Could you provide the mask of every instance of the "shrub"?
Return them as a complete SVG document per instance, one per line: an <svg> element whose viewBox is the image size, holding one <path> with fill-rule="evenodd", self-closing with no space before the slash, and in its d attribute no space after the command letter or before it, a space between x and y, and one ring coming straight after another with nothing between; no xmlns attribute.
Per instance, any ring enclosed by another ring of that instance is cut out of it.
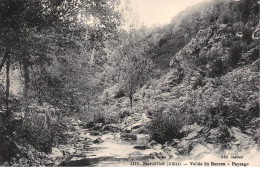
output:
<svg viewBox="0 0 260 173"><path fill-rule="evenodd" d="M177 137L179 132L185 123L185 116L182 115L173 109L171 109L171 108L163 112L163 109L161 109L155 114L153 119L149 125L147 127L151 137L153 139L157 142L161 143L165 143L165 142Z"/></svg>
<svg viewBox="0 0 260 173"><path fill-rule="evenodd" d="M259 49L255 48L257 49L254 49L251 56L250 57L250 61L254 61L258 59L259 57Z"/></svg>
<svg viewBox="0 0 260 173"><path fill-rule="evenodd" d="M196 67L203 66L201 65L206 65L207 63L207 57L205 53L203 52L201 53L200 54L197 58L196 57L194 61L196 62L194 62Z"/></svg>
<svg viewBox="0 0 260 173"><path fill-rule="evenodd" d="M106 118L105 119L105 123L108 124L121 123L121 122L123 119L124 118L131 115L132 113L133 115L133 110L129 108L122 108L122 109L111 111L113 112L108 113Z"/></svg>
<svg viewBox="0 0 260 173"><path fill-rule="evenodd" d="M123 108L125 109L121 109L119 112L118 117L120 118L124 118L131 115L133 112L132 110L128 108Z"/></svg>
<svg viewBox="0 0 260 173"><path fill-rule="evenodd" d="M13 156L14 158L16 154L20 152L20 151L13 139L13 134L14 134L12 129L10 129L10 126L8 126L4 128L0 127L0 160L0 164L4 162L5 161L10 161L10 160Z"/></svg>
<svg viewBox="0 0 260 173"><path fill-rule="evenodd" d="M115 91L115 95L114 98L120 98L125 96L125 94L124 90L120 88L120 89L117 90L119 91Z"/></svg>
<svg viewBox="0 0 260 173"><path fill-rule="evenodd" d="M242 48L240 44L239 43L235 43L234 46L231 47L229 54L228 63L230 67L235 68L237 67L237 65L241 58Z"/></svg>
<svg viewBox="0 0 260 173"><path fill-rule="evenodd" d="M223 74L225 73L224 68L225 70L224 65L221 59L219 58L215 59L215 60L211 62L211 68L208 74L209 77L219 77Z"/></svg>
<svg viewBox="0 0 260 173"><path fill-rule="evenodd" d="M243 31L243 41L245 41L248 45L252 40L253 42L252 37L253 31L250 29L245 27L245 29L244 27L242 33Z"/></svg>
<svg viewBox="0 0 260 173"><path fill-rule="evenodd" d="M61 143L66 143L66 137L64 133L66 130L66 125L63 118L57 116L57 115L58 114L53 112L53 108L49 109L48 107L43 107L37 106L30 109L29 113L30 112L27 116L23 121L22 125L20 128L16 129L18 135L20 139L25 139L36 149L40 151L42 151L46 153L50 153L51 151L51 147L54 145Z"/></svg>

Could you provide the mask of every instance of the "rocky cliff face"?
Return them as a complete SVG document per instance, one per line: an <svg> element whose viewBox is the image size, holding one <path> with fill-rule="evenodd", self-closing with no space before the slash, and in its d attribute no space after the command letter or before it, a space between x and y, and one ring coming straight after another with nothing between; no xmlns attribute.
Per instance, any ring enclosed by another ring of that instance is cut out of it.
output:
<svg viewBox="0 0 260 173"><path fill-rule="evenodd" d="M247 64L252 62L258 58L258 53L259 45L257 40L259 39L259 25L255 28L243 28L239 22L234 24L224 24L211 26L204 30L200 30L194 38L181 50L172 58L170 64L174 69L176 66L176 62L178 62L177 65L184 69L189 74L191 70L203 73L208 77L214 77L223 75L237 67ZM232 58L232 53L234 54Z"/></svg>
<svg viewBox="0 0 260 173"><path fill-rule="evenodd" d="M143 107L148 110L148 114L158 114L158 110L163 109L159 116L168 120L162 123L168 124L170 116L179 116L184 117L185 124L197 123L208 127L212 129L219 127L226 127L223 129L238 128L241 132L254 136L255 142L259 142L259 133L255 132L249 134L252 129L249 124L256 121L259 116L259 102L258 98L259 86L259 45L256 37L259 30L259 26L252 28L240 28L238 24L223 24L213 26L201 31L182 49L172 58L171 63L172 70L157 81L153 81L151 85L143 88L136 95L141 95L142 91L146 93L144 100L148 100ZM231 135L223 134L222 143L232 140L227 137ZM173 109L173 112L166 116L167 111L169 114L169 109ZM225 133L225 130L220 133Z"/></svg>

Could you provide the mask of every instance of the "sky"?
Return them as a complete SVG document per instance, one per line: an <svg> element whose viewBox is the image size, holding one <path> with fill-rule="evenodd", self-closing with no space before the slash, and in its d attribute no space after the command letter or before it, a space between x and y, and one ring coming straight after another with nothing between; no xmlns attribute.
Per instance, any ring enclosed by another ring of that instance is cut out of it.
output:
<svg viewBox="0 0 260 173"><path fill-rule="evenodd" d="M173 16L177 14L181 11L192 5L193 5L206 0L122 0L123 2L124 3L129 5L129 7L133 9L135 15L136 16L134 17L139 19L139 23L144 25L148 27L159 25L169 24Z"/></svg>

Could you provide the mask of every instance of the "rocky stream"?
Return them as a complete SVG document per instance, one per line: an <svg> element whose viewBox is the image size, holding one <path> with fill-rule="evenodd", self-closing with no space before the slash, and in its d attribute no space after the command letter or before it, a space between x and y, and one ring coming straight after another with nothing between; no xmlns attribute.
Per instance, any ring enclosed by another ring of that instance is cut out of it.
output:
<svg viewBox="0 0 260 173"><path fill-rule="evenodd" d="M74 130L67 132L69 139L67 144L59 145L52 147L51 155L36 151L33 147L19 149L24 150L25 156L21 156L17 159L13 158L10 163L7 163L2 166L67 166L71 167L76 166L92 167L96 166L100 167L137 166L206 166L201 164L208 162L210 166L259 166L260 154L258 141L255 140L253 135L242 133L238 128L232 127L226 130L232 140L224 145L219 143L220 135L220 128L209 129L195 124L183 127L180 132L184 137L172 140L163 144L158 143L151 139L145 128L150 119L143 115L138 115L135 117L127 117L123 122L116 124L106 124L96 123L91 128L86 126L86 124L76 120L71 120ZM248 133L258 134L259 126L248 130ZM260 118L254 120L254 124L259 124Z"/></svg>

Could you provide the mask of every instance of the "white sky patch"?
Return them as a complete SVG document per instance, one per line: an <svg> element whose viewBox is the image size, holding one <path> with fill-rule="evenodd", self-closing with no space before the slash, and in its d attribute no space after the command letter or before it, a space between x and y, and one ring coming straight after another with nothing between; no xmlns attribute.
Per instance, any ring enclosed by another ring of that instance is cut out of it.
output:
<svg viewBox="0 0 260 173"><path fill-rule="evenodd" d="M162 25L170 23L171 19L177 14L181 11L186 9L188 7L203 1L206 1L204 0L122 0L123 5L124 4L128 4L130 8L132 8L135 14L135 15L139 17L139 23L144 25L145 26L149 27L158 25Z"/></svg>

